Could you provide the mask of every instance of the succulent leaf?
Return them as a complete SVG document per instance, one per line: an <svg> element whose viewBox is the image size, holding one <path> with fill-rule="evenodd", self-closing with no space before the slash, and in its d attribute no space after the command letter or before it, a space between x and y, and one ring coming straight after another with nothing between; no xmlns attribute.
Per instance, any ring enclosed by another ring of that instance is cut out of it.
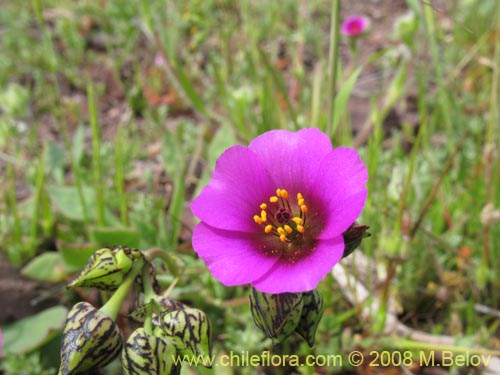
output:
<svg viewBox="0 0 500 375"><path fill-rule="evenodd" d="M176 350L172 343L169 343L166 339L149 334L145 332L144 328L137 328L130 336L124 346L121 357L121 361L124 375L173 375L179 373L179 368L174 364L173 360L176 354Z"/></svg>
<svg viewBox="0 0 500 375"><path fill-rule="evenodd" d="M68 287L93 287L103 290L115 291L120 286L126 276L132 268L133 263L139 261L144 261L144 257L140 251L136 249L132 249L124 247L119 247L115 248L104 248L99 250L94 253L82 271L74 281Z"/></svg>
<svg viewBox="0 0 500 375"><path fill-rule="evenodd" d="M303 307L302 293L293 293L271 294L263 293L258 291L253 287L250 293L250 302L252 315L255 323L267 336L272 339L275 344L281 342L296 330L300 320Z"/></svg>
<svg viewBox="0 0 500 375"><path fill-rule="evenodd" d="M185 306L183 309L167 312L161 315L161 329L166 336L170 337L180 355L203 356L211 356L211 326L209 321L204 312L201 310Z"/></svg>
<svg viewBox="0 0 500 375"><path fill-rule="evenodd" d="M73 307L67 315L66 322L62 337L61 356L61 363L59 371L59 375L74 375L83 374L92 369L102 368L118 356L123 344L122 338L118 327L110 317L98 310L88 303L84 302L80 302Z"/></svg>
<svg viewBox="0 0 500 375"><path fill-rule="evenodd" d="M303 293L302 295L303 303L303 307L300 321L297 327L296 332L301 335L310 347L314 346L316 331L324 311L324 303L322 295L315 289L315 290Z"/></svg>

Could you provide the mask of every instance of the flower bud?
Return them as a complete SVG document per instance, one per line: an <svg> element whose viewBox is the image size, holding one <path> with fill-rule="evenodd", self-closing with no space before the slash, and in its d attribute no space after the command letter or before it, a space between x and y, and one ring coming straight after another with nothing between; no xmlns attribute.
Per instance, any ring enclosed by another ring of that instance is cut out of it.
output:
<svg viewBox="0 0 500 375"><path fill-rule="evenodd" d="M68 313L62 337L61 356L61 363L59 371L59 375L72 375L83 374L92 369L102 368L118 356L123 344L121 335L117 326L111 318L88 303L84 302L80 302L74 306Z"/></svg>
<svg viewBox="0 0 500 375"><path fill-rule="evenodd" d="M355 221L343 234L342 233L345 245L343 257L347 257L349 255L359 246L364 237L369 237L371 234L367 232L370 226L363 225L359 225Z"/></svg>
<svg viewBox="0 0 500 375"><path fill-rule="evenodd" d="M124 247L118 247L116 248L104 248L99 250L94 253L80 274L68 287L94 287L103 290L108 290L112 291L117 289L121 284L128 273L131 269L135 261L143 261L142 253L138 250Z"/></svg>
<svg viewBox="0 0 500 375"><path fill-rule="evenodd" d="M182 309L163 313L160 320L160 328L164 335L170 338L181 356L185 355L192 356L211 356L211 326L209 321L204 312L200 310L186 306Z"/></svg>
<svg viewBox="0 0 500 375"><path fill-rule="evenodd" d="M297 333L303 337L310 347L314 346L316 331L324 311L324 303L322 295L316 290L302 293L303 306L300 320L296 330Z"/></svg>
<svg viewBox="0 0 500 375"><path fill-rule="evenodd" d="M252 288L250 295L251 312L255 323L259 329L263 331L267 337L271 338L275 344L282 341L296 330L300 320L303 307L303 299L301 293L292 293L270 294L260 292Z"/></svg>
<svg viewBox="0 0 500 375"><path fill-rule="evenodd" d="M130 318L139 323L144 323L146 319L148 306L151 305L152 306L151 310L153 313L153 323L158 326L161 325L159 318L159 314L162 313L179 310L186 308L187 306L180 302L161 296L157 296L149 302L141 305L132 312L129 316Z"/></svg>
<svg viewBox="0 0 500 375"><path fill-rule="evenodd" d="M124 375L172 375L180 373L180 368L173 363L176 354L176 350L173 344L168 342L163 338L152 335L145 332L144 328L137 328L130 336L124 346L121 357L121 361Z"/></svg>

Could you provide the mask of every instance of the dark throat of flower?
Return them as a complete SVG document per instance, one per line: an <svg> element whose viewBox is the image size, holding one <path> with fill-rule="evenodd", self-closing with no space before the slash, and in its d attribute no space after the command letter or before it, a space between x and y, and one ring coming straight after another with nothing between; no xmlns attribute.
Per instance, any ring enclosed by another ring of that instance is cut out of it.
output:
<svg viewBox="0 0 500 375"><path fill-rule="evenodd" d="M284 189L276 189L276 195L269 197L269 202L264 202L260 204L260 215L254 215L253 220L258 224L263 226L263 230L265 234L276 237L277 245L270 253L273 254L281 253L289 261L294 262L307 253L304 249L312 249L313 246L307 246L309 241L307 238L307 214L309 209L303 196L300 192L296 194L296 199L291 200L288 191Z"/></svg>

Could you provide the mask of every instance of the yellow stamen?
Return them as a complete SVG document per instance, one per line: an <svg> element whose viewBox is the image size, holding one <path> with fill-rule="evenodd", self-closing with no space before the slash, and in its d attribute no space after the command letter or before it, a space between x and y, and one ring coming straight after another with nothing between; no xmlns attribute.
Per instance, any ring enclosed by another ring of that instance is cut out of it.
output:
<svg viewBox="0 0 500 375"><path fill-rule="evenodd" d="M286 235L282 234L281 236L280 234L280 241L282 242L286 242L287 240Z"/></svg>
<svg viewBox="0 0 500 375"><path fill-rule="evenodd" d="M271 203L275 203L278 202L278 197L276 196L271 196L269 199L269 200Z"/></svg>
<svg viewBox="0 0 500 375"><path fill-rule="evenodd" d="M273 227L271 227L273 226L269 224L265 226L264 231L264 232L268 234L269 233L271 232Z"/></svg>
<svg viewBox="0 0 500 375"><path fill-rule="evenodd" d="M278 227L277 230L278 234L283 235L285 235L285 231L282 227Z"/></svg>
<svg viewBox="0 0 500 375"><path fill-rule="evenodd" d="M254 221L258 224L262 224L263 221L262 221L261 217L257 216L259 215L254 215L253 220L254 218Z"/></svg>
<svg viewBox="0 0 500 375"><path fill-rule="evenodd" d="M285 231L289 234L290 234L294 231L293 230L289 225L285 225L284 228Z"/></svg>
<svg viewBox="0 0 500 375"><path fill-rule="evenodd" d="M298 225L302 224L302 220L303 221L300 217L293 217L292 220L294 222Z"/></svg>
<svg viewBox="0 0 500 375"><path fill-rule="evenodd" d="M262 222L266 222L267 220L267 212L264 210L261 211L261 217L260 215Z"/></svg>
<svg viewBox="0 0 500 375"><path fill-rule="evenodd" d="M288 194L287 190L283 189L280 192L280 196L285 199L288 199Z"/></svg>
<svg viewBox="0 0 500 375"><path fill-rule="evenodd" d="M276 194L279 198L281 195L281 189L276 189Z"/></svg>
<svg viewBox="0 0 500 375"><path fill-rule="evenodd" d="M297 225L297 226L296 228L299 233L304 233L305 230L303 226L301 225Z"/></svg>
<svg viewBox="0 0 500 375"><path fill-rule="evenodd" d="M301 206L305 204L305 200L303 199L299 199L298 201L298 205Z"/></svg>
<svg viewBox="0 0 500 375"><path fill-rule="evenodd" d="M303 199L303 195L301 193L297 193L297 200Z"/></svg>
<svg viewBox="0 0 500 375"><path fill-rule="evenodd" d="M267 204L266 203L262 203L260 206L260 207L262 210L266 210L267 208Z"/></svg>
<svg viewBox="0 0 500 375"><path fill-rule="evenodd" d="M300 208L302 213L307 213L308 209L308 207L304 204L305 205L301 205Z"/></svg>

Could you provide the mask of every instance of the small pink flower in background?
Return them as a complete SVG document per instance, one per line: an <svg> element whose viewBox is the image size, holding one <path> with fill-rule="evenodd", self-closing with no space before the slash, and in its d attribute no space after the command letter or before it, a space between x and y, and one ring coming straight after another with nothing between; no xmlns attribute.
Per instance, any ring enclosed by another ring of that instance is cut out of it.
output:
<svg viewBox="0 0 500 375"><path fill-rule="evenodd" d="M342 23L341 28L341 32L345 35L349 37L356 37L360 36L366 32L370 26L370 22L368 18L363 16L353 16L348 18Z"/></svg>
<svg viewBox="0 0 500 375"><path fill-rule="evenodd" d="M165 63L165 61L162 55L161 54L157 54L154 59L154 62L155 66L163 66Z"/></svg>
<svg viewBox="0 0 500 375"><path fill-rule="evenodd" d="M360 215L367 196L366 184L368 177L366 168L355 150L342 147L333 149L328 136L317 129L312 128L293 132L278 130L269 131L253 140L248 147L234 146L226 150L218 159L211 180L191 205L192 211L201 221L195 228L193 235L193 247L206 264L215 278L227 286L250 284L256 289L265 293L298 293L313 290L320 281L343 256L345 245L342 233L348 229Z"/></svg>

